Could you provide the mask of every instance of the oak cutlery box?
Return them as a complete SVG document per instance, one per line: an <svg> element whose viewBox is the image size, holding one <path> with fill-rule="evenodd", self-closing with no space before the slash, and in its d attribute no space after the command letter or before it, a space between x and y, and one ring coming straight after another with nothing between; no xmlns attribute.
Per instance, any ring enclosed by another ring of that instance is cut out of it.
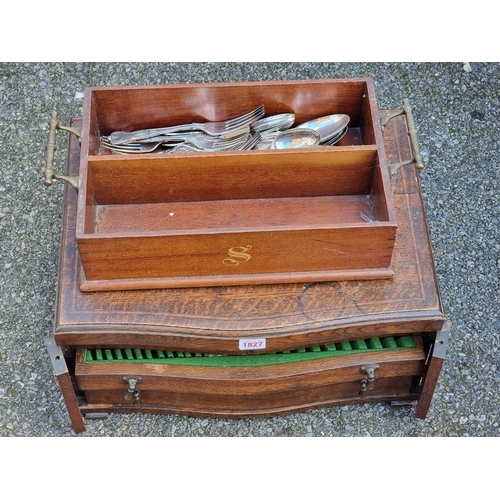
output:
<svg viewBox="0 0 500 500"><path fill-rule="evenodd" d="M78 201L84 189L90 198L96 178L90 183L91 168L83 172L81 159L87 160L88 136L80 143L75 135L69 136L66 170L69 180L84 172L86 183L78 192L68 186L65 190L54 328L46 343L75 433L85 431L84 418L103 418L117 412L175 414L203 417L266 417L338 405L387 401L394 407L416 406L415 417L426 418L445 358L451 324L445 320L426 221L416 161L404 162L391 177L398 231L392 259L393 279L268 284L256 286L227 286L126 290L89 293L81 290L81 264L76 237L77 220L85 210L97 212L107 207L102 202L86 205ZM392 166L414 156L408 124L412 122L407 110L381 110L387 159ZM249 156L231 154L231 163L222 155L205 155L235 169L237 157L242 170L266 164L257 151L254 163L247 162ZM378 163L384 163L383 150L368 144L341 145L336 153L348 157L350 152L370 150ZM100 219L93 214L90 225L108 229L104 239L117 240L112 227L126 228L124 219ZM269 197L277 204L289 201L282 194L296 178L287 173L287 183L274 185L277 195ZM131 232L122 239L144 237L144 225L153 223L143 214L134 222L142 231ZM136 258L136 247L114 247L122 260ZM319 196L308 193L309 206L299 206L304 215L317 209L312 206ZM139 187L142 180L131 171L128 157L121 166ZM119 190L115 191L116 199L125 193L128 184L117 174ZM206 162L218 175L217 161L210 159L197 165L202 173ZM259 203L260 198L241 197L233 202ZM239 260L238 253L251 255L250 263L258 254L237 250L230 257ZM155 165L156 156L149 156L137 162ZM261 187L249 176L246 180L255 192ZM270 218L256 213L263 225L270 226ZM334 155L325 170L342 162ZM351 130L352 136L362 137L361 126ZM341 227L340 215L331 228L333 233ZM341 198L362 195L330 195L338 204ZM71 123L78 131L83 121L77 117ZM287 166L285 161L279 165L285 173L296 165ZM108 155L115 174L119 163ZM318 165L313 162L315 176L323 174ZM194 191L195 184L182 186L180 180L177 186ZM233 189L242 194L244 189L234 181ZM368 251L368 242L362 242L359 252ZM155 185L146 175L141 183ZM315 158L318 151L302 151ZM101 236L88 230L87 238ZM148 203L137 204L140 209L148 209ZM199 202L184 202L190 209ZM314 186L303 167L303 176ZM288 217L297 217L298 207ZM318 218L311 215L310 225ZM380 183L386 182L380 171Z"/></svg>
<svg viewBox="0 0 500 500"><path fill-rule="evenodd" d="M391 265L397 225L373 82L369 79L318 80L166 85L135 87L95 87L85 89L82 131L76 236L82 267L80 287L82 291L141 289L388 278L394 275ZM297 124L325 115L343 113L350 115L349 131L336 146L283 150L264 150L163 154L115 155L100 146L100 137L117 130L127 131L186 123L225 120L239 115L264 104L267 116L288 112L295 112Z"/></svg>

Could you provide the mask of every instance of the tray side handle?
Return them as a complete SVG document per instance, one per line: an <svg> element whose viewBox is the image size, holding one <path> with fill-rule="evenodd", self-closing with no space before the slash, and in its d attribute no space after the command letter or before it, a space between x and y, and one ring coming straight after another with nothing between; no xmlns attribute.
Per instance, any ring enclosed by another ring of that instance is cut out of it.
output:
<svg viewBox="0 0 500 500"><path fill-rule="evenodd" d="M394 175L401 167L415 162L417 170L422 170L424 167L423 158L420 152L417 130L416 129L413 118L412 109L408 98L403 98L403 109L400 109L392 111L388 111L385 113L381 113L380 121L382 129L383 131L387 123L393 118L405 114L408 127L408 133L413 154L412 158L403 162L393 163L389 165L389 169L390 175Z"/></svg>
<svg viewBox="0 0 500 500"><path fill-rule="evenodd" d="M421 155L416 127L415 127L412 113L412 109L408 98L404 98L403 101L404 109L406 116L408 124L408 131L410 139L414 154L414 158L416 165L417 169L422 170L424 167L422 155Z"/></svg>
<svg viewBox="0 0 500 500"><path fill-rule="evenodd" d="M56 133L57 129L68 131L76 135L81 139L81 130L76 128L61 126L57 119L57 111L53 109L49 122L49 131L46 149L46 166L44 172L44 186L51 186L53 178L66 181L77 191L79 187L79 181L78 177L69 177L55 173L53 169L54 158L56 149Z"/></svg>

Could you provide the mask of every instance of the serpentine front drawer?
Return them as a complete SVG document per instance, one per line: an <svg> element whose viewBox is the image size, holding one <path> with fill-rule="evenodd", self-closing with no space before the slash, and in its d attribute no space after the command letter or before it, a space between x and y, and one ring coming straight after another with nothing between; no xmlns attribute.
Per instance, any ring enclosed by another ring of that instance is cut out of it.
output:
<svg viewBox="0 0 500 500"><path fill-rule="evenodd" d="M132 349L77 349L75 375L78 388L84 392L87 404L95 410L172 412L181 414L237 417L264 416L335 404L381 400L405 400L418 399L418 392L425 361L422 339L417 335L341 342L286 352L244 356L195 354L156 350Z"/></svg>

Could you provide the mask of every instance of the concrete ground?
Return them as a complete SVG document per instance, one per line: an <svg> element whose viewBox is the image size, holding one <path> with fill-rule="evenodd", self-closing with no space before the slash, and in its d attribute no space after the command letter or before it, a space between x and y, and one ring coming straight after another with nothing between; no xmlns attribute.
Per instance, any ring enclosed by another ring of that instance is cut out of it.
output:
<svg viewBox="0 0 500 500"><path fill-rule="evenodd" d="M499 314L500 284L500 143L500 63L471 63L471 71L465 71L461 63L115 63L0 63L0 436L36 437L75 436L43 340L52 331L61 219L63 183L57 182L49 189L42 184L50 110L57 108L61 123L66 124L82 110L81 93L86 86L357 77L373 77L380 109L400 107L402 98L410 98L425 165L420 177L444 308L453 325L447 358L426 420L414 419L414 409L393 409L385 404L333 407L266 419L218 420L167 415L112 415L109 419L88 421L85 436L334 436L434 436L500 437L500 319ZM59 133L55 164L63 169L66 137Z"/></svg>

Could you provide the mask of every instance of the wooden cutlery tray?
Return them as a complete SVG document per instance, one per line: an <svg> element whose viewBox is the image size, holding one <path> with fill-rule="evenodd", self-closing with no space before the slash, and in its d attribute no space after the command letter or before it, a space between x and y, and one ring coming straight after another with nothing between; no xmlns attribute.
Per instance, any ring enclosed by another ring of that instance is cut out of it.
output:
<svg viewBox="0 0 500 500"><path fill-rule="evenodd" d="M81 285L82 291L159 288L383 278L393 277L391 262L397 225L372 79L344 80L322 80L86 88L84 97L76 236L82 264ZM185 123L224 120L244 113L265 104L266 116L288 112L296 113L296 124L318 117L338 113L348 114L351 119L348 132L337 146L279 150L264 150L166 154L114 155L100 146L100 137L116 130L126 131Z"/></svg>

